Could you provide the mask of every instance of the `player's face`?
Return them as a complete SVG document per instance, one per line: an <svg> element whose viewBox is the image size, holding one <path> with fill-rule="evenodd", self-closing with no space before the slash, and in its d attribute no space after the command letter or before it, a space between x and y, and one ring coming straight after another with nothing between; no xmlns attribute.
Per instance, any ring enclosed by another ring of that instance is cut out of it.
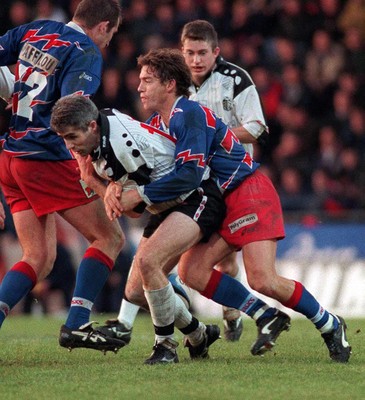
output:
<svg viewBox="0 0 365 400"><path fill-rule="evenodd" d="M97 125L95 121L92 121L86 131L80 129L76 129L70 126L66 128L64 132L58 132L58 135L64 139L67 149L82 156L87 156L95 149L99 146L99 137L95 130Z"/></svg>
<svg viewBox="0 0 365 400"><path fill-rule="evenodd" d="M145 110L151 113L155 112L161 112L166 101L168 83L161 83L159 79L156 77L148 66L143 66L139 75L140 83L138 87L138 90L142 104Z"/></svg>
<svg viewBox="0 0 365 400"><path fill-rule="evenodd" d="M215 67L216 59L219 54L220 49L217 47L213 50L210 43L206 41L186 39L183 44L182 51L185 61L189 68L191 72L194 84L200 85L204 81L207 74Z"/></svg>

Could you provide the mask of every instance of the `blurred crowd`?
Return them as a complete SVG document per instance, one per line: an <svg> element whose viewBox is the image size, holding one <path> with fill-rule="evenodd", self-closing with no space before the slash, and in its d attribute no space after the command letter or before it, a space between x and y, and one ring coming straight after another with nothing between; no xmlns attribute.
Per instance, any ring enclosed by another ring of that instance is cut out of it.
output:
<svg viewBox="0 0 365 400"><path fill-rule="evenodd" d="M270 141L265 148L256 147L255 158L262 163L262 168L273 180L280 194L284 211L322 212L330 216L342 216L349 210L362 209L365 202L365 0L181 0L123 0L123 22L118 33L105 53L105 66L102 85L95 101L99 107L113 107L142 120L146 118L140 104L137 88L139 80L136 65L136 57L152 48L180 46L179 38L182 27L186 22L199 18L206 19L214 25L219 35L221 52L224 58L246 69L251 75L260 94L270 131ZM51 19L68 22L79 0L3 0L0 14L2 34L8 29L35 19ZM1 118L1 131L6 130L7 112Z"/></svg>

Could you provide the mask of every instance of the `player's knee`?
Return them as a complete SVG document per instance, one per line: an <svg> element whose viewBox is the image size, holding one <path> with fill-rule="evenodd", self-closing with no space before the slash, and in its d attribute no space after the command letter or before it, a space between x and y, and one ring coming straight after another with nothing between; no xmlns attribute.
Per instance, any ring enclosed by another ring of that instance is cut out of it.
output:
<svg viewBox="0 0 365 400"><path fill-rule="evenodd" d="M236 259L236 252L232 253L227 256L217 264L216 268L223 273L227 274L230 276L234 277L238 274L239 268L239 266Z"/></svg>
<svg viewBox="0 0 365 400"><path fill-rule="evenodd" d="M198 290L200 289L197 286L197 281L195 278L193 273L191 272L189 272L189 268L183 268L185 267L179 265L178 268L178 274L180 278L184 283L186 285L193 289Z"/></svg>
<svg viewBox="0 0 365 400"><path fill-rule="evenodd" d="M137 253L134 260L134 264L138 269L141 275L148 279L149 276L153 276L154 275L156 270L162 268L159 264L154 256L151 252L146 251L139 253L137 251Z"/></svg>
<svg viewBox="0 0 365 400"><path fill-rule="evenodd" d="M238 267L235 263L225 262L217 265L216 268L221 272L233 277L237 275L238 271Z"/></svg>
<svg viewBox="0 0 365 400"><path fill-rule="evenodd" d="M24 259L32 266L36 273L39 280L43 279L49 275L53 268L56 258L56 251L51 251L45 248L37 252L28 256L25 256Z"/></svg>
<svg viewBox="0 0 365 400"><path fill-rule="evenodd" d="M112 241L113 245L118 253L121 251L125 243L125 236L120 226L119 225L115 227L115 228L111 233L112 237Z"/></svg>
<svg viewBox="0 0 365 400"><path fill-rule="evenodd" d="M262 277L258 276L252 276L248 278L248 283L251 288L259 293L260 293L269 297L271 297L273 292L272 282L270 279L263 276Z"/></svg>
<svg viewBox="0 0 365 400"><path fill-rule="evenodd" d="M114 226L114 228L109 231L107 236L104 236L98 240L101 244L101 248L104 249L105 253L109 255L111 258L116 259L123 247L125 243L125 236L122 230L119 226Z"/></svg>
<svg viewBox="0 0 365 400"><path fill-rule="evenodd" d="M145 305L145 298L143 292L141 292L138 290L137 290L132 286L127 284L126 288L125 289L125 293L124 295L125 297L129 302L139 306L144 307Z"/></svg>

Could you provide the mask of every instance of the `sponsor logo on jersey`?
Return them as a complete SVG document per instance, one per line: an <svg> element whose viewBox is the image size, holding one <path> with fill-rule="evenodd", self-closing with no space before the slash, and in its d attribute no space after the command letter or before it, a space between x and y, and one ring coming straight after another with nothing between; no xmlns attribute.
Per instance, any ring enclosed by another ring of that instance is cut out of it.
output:
<svg viewBox="0 0 365 400"><path fill-rule="evenodd" d="M232 99L231 99L228 97L224 97L222 101L223 107L224 110L227 111L231 111L233 108L233 103Z"/></svg>
<svg viewBox="0 0 365 400"><path fill-rule="evenodd" d="M79 181L84 192L87 198L89 198L93 197L96 193L89 187L88 187L84 181L80 179Z"/></svg>
<svg viewBox="0 0 365 400"><path fill-rule="evenodd" d="M34 67L36 67L49 74L52 74L56 68L58 63L57 59L49 54L40 50L28 43L26 43L23 48L19 56L21 60L29 63Z"/></svg>
<svg viewBox="0 0 365 400"><path fill-rule="evenodd" d="M87 80L91 82L92 80L92 76L88 75L84 72L81 74L80 73L79 79L83 79Z"/></svg>
<svg viewBox="0 0 365 400"><path fill-rule="evenodd" d="M231 234L234 233L240 229L245 226L250 225L258 221L258 217L256 213L252 213L239 218L228 225Z"/></svg>
<svg viewBox="0 0 365 400"><path fill-rule="evenodd" d="M177 113L183 112L184 111L180 108L178 108L176 107L172 112L170 118L170 119Z"/></svg>

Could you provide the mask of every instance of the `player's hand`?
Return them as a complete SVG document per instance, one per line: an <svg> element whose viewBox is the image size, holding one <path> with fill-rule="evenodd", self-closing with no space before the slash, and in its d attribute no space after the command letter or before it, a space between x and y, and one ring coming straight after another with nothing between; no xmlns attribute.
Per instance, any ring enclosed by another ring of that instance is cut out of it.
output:
<svg viewBox="0 0 365 400"><path fill-rule="evenodd" d="M128 190L124 191L121 200L121 204L123 208L124 213L128 215L133 215L133 210L143 201L139 193L136 189L130 189L132 190Z"/></svg>
<svg viewBox="0 0 365 400"><path fill-rule="evenodd" d="M92 182L95 178L95 171L92 162L91 156L89 155L85 157L80 155L81 154L73 153L76 160L77 160L78 164L78 171L79 169L81 179L89 186L91 187Z"/></svg>
<svg viewBox="0 0 365 400"><path fill-rule="evenodd" d="M110 220L113 220L121 216L122 216L124 210L121 203L122 193L122 186L119 184L114 182L110 182L106 189L105 195L104 196L104 200L105 208L107 215Z"/></svg>

